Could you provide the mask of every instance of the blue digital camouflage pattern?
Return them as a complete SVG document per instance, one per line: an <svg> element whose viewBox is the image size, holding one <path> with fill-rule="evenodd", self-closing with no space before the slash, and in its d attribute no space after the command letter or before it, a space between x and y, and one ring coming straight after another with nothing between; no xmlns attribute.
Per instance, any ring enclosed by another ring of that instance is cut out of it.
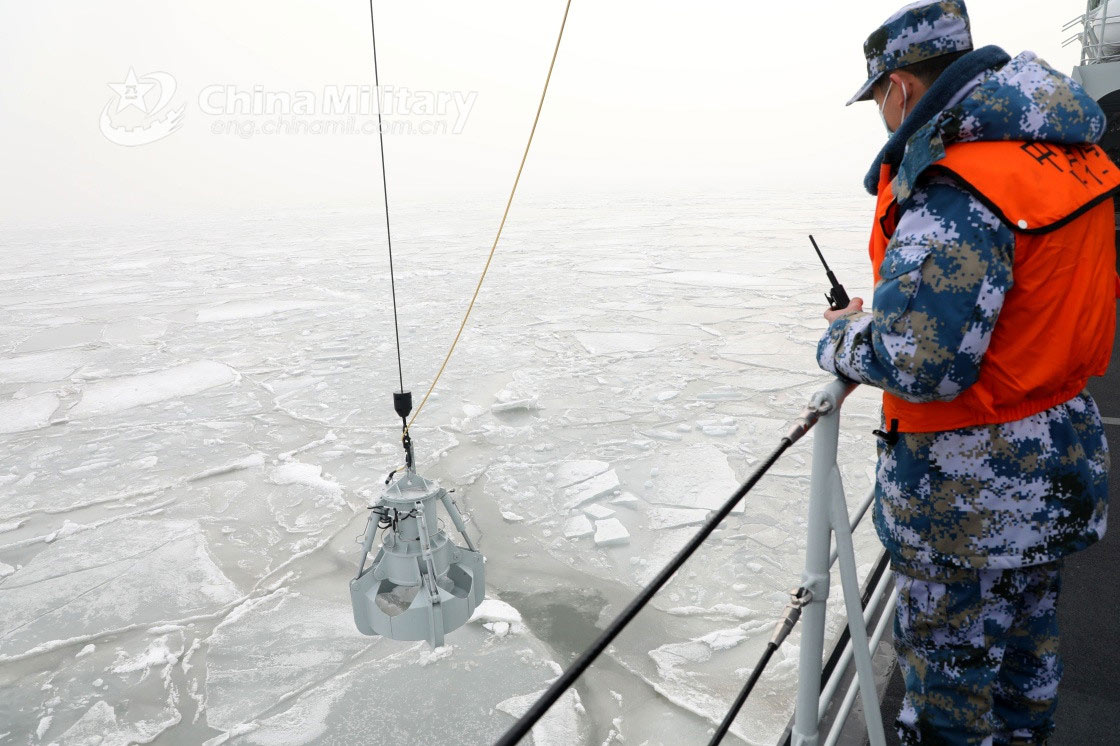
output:
<svg viewBox="0 0 1120 746"><path fill-rule="evenodd" d="M893 638L907 691L896 724L902 744L1044 744L1051 733L1062 664L1059 656L1057 606L1060 587L1060 562L1025 568L993 570L972 570L932 566L910 567L895 576L899 595Z"/></svg>
<svg viewBox="0 0 1120 746"><path fill-rule="evenodd" d="M963 0L922 0L906 6L894 14L869 36L864 45L864 55L867 62L868 79L847 104L871 98L872 85L884 74L915 63L950 53L971 50L973 46L968 16Z"/></svg>
<svg viewBox="0 0 1120 746"><path fill-rule="evenodd" d="M1064 144L1096 142L1104 128L1104 114L1081 87L1027 52L997 70L986 72L964 86L947 107L950 114L936 115L909 140L899 170L913 187L899 203L900 217L881 269L882 280L874 290L873 311L846 315L831 325L817 348L821 368L915 402L951 400L976 380L1005 296L1012 286L1015 234L976 199L944 179L922 174L916 163L927 165L942 142L1039 138ZM1109 453L1097 406L1086 392L1063 404L1017 422L924 434L901 434L893 448L880 443L874 518L878 534L896 563L923 563L993 569L1047 563L1090 545L1105 534Z"/></svg>

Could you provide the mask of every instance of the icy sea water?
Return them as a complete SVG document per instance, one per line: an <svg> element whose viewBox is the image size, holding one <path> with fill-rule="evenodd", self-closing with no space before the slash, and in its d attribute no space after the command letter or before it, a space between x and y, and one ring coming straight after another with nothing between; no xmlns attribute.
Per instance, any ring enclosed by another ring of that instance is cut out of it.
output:
<svg viewBox="0 0 1120 746"><path fill-rule="evenodd" d="M475 620L451 635L445 648L362 637L351 623L348 592L369 503L401 459L390 394L397 384L386 257L379 215L326 210L107 227L7 229L0 257L0 742L17 744L232 743L484 744L499 736L772 448L813 391L829 381L814 365L826 284L805 236L813 230L853 295L870 285L864 236L870 205L856 193L705 198L582 198L518 203L461 346L413 429L420 471L455 493L487 558L488 601ZM704 742L747 676L802 569L810 439L792 451L533 734L538 744L674 744ZM497 223L492 205L402 211L394 222L405 383L420 402L460 322ZM792 636L732 731L746 743L773 743L792 710L798 638ZM858 391L847 404L840 459L851 505L871 487L877 403L872 391ZM860 564L870 563L878 544L868 526L856 534Z"/></svg>

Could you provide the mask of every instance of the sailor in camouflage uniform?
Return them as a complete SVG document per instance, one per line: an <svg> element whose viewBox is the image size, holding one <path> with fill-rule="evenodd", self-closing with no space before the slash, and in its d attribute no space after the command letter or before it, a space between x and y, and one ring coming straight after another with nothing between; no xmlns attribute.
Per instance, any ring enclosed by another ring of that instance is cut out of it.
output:
<svg viewBox="0 0 1120 746"><path fill-rule="evenodd" d="M962 0L924 1L904 7L870 36L865 45L869 79L851 101L874 99L892 135L865 180L868 191L879 196L871 249L876 280L872 313L864 312L857 297L847 309L825 313L830 325L817 350L824 370L884 390L884 431L880 433L874 522L891 557L900 590L894 641L908 692L896 723L903 743L1044 743L1051 733L1061 670L1056 613L1062 558L1099 540L1106 530L1109 453L1099 412L1083 383L1106 368L1113 339L1117 291L1111 196L1120 182L1120 173L1095 146L1106 125L1102 111L1079 85L1027 51L1013 59L996 46L974 50Z"/></svg>

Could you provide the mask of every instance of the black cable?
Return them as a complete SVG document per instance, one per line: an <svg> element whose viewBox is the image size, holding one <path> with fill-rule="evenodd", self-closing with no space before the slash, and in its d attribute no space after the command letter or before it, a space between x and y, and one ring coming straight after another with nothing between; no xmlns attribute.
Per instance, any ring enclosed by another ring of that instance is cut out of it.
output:
<svg viewBox="0 0 1120 746"><path fill-rule="evenodd" d="M548 710L575 682L702 544L716 528L794 442L790 436L783 438L780 445L737 491L703 526L700 530L611 623L600 636L545 692L513 726L496 742L496 746L515 746Z"/></svg>
<svg viewBox="0 0 1120 746"><path fill-rule="evenodd" d="M710 741L708 746L718 746L730 728L741 708L747 699L778 646L773 642L768 642L766 649L752 672L745 685L729 710Z"/></svg>
<svg viewBox="0 0 1120 746"><path fill-rule="evenodd" d="M393 264L387 181L380 101L380 92L376 45L376 38L374 20L373 0L370 0L371 37L372 41L375 82L374 98L377 112L381 170L382 176L386 231L389 256L390 273L398 365L398 369L400 384L400 391L404 393L403 380L403 370L401 362L401 349L399 331L397 305L395 290L395 279Z"/></svg>

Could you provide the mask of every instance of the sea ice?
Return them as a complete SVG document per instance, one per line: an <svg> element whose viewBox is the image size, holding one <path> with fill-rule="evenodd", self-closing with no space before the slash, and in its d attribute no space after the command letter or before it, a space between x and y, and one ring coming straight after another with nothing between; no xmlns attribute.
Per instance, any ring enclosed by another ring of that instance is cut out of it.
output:
<svg viewBox="0 0 1120 746"><path fill-rule="evenodd" d="M479 621L488 622L504 622L512 625L522 623L522 616L514 606L495 598L487 598L477 606L469 621L474 622Z"/></svg>
<svg viewBox="0 0 1120 746"><path fill-rule="evenodd" d="M726 272L706 271L682 271L662 274L658 276L656 280L691 285L696 285L707 288L715 287L739 289L762 288L771 288L775 286L774 278L759 274L745 275Z"/></svg>
<svg viewBox="0 0 1120 746"><path fill-rule="evenodd" d="M684 508L701 508L707 510L715 510L722 506L739 487L726 456L716 447L706 444L696 444L686 448L671 451L661 463L663 474L649 489L646 499L653 503ZM744 506L741 500L733 512L742 513Z"/></svg>
<svg viewBox="0 0 1120 746"><path fill-rule="evenodd" d="M658 334L643 332L577 332L574 336L585 349L592 355L623 353L636 353L649 352L658 348L687 342L694 338L681 334Z"/></svg>
<svg viewBox="0 0 1120 746"><path fill-rule="evenodd" d="M531 731L533 746L571 746L582 742L581 714L583 710L578 693L574 688L570 688L560 698L544 715ZM510 698L497 704L495 708L518 719L544 694L544 690Z"/></svg>
<svg viewBox="0 0 1120 746"><path fill-rule="evenodd" d="M309 310L322 307L324 303L309 301L271 300L269 301L236 301L197 310L197 318L198 322L215 322L259 318L289 311L298 310Z"/></svg>
<svg viewBox="0 0 1120 746"><path fill-rule="evenodd" d="M595 530L587 515L579 514L570 518L564 525L563 531L566 538L580 538L592 534Z"/></svg>
<svg viewBox="0 0 1120 746"><path fill-rule="evenodd" d="M346 741L357 743L493 743L509 723L492 715L495 704L542 689L554 675L543 646L531 636L519 635L513 645L494 644L499 624L508 624L514 632L516 611L501 602L480 605L482 624L468 624L456 630L448 645L432 651L425 643L406 643L360 636L354 629L348 604L283 592L240 608L218 627L209 646L205 695L207 724L226 733L211 743L276 745L330 742L330 734L347 735ZM354 711L353 702L369 702L370 692L376 692L379 712L439 713L439 717L425 717L421 736L407 723L367 717L368 707Z"/></svg>
<svg viewBox="0 0 1120 746"><path fill-rule="evenodd" d="M0 433L14 433L37 429L49 424L51 416L58 408L60 401L53 393L42 393L19 399L12 399L5 401L0 401Z"/></svg>
<svg viewBox="0 0 1120 746"><path fill-rule="evenodd" d="M311 598L282 589L273 595L245 603L215 628L208 645L205 687L207 705L206 715L209 726L224 730L254 719L285 697L330 674L354 655L370 645L371 641L355 633L349 605Z"/></svg>
<svg viewBox="0 0 1120 746"><path fill-rule="evenodd" d="M154 667L173 665L178 662L184 652L181 647L173 652L168 645L168 636L164 635L152 641L148 648L136 657L123 659L110 670L116 674L145 672Z"/></svg>
<svg viewBox="0 0 1120 746"><path fill-rule="evenodd" d="M599 520L605 519L615 515L615 511L597 504L591 504L583 508L583 511L589 516L594 519Z"/></svg>
<svg viewBox="0 0 1120 746"><path fill-rule="evenodd" d="M112 522L58 540L39 553L0 586L0 659L17 657L35 648L50 647L61 638L72 641L89 636L100 636L122 628L211 612L239 598L240 594L211 558L197 523L187 521L130 519Z"/></svg>
<svg viewBox="0 0 1120 746"><path fill-rule="evenodd" d="M107 701L99 699L72 725L61 734L55 742L83 746L141 743L150 743L161 733L181 720L181 714L172 707L167 706L152 719L138 719L134 714L125 722L120 721L113 707Z"/></svg>
<svg viewBox="0 0 1120 746"><path fill-rule="evenodd" d="M535 398L526 398L524 399L518 399L502 402L498 402L491 405L491 412L498 413L517 411L534 411L540 408Z"/></svg>
<svg viewBox="0 0 1120 746"><path fill-rule="evenodd" d="M293 461L280 465L271 471L270 480L274 483L280 485L301 484L336 496L341 495L342 489L338 483L322 477L322 466Z"/></svg>
<svg viewBox="0 0 1120 746"><path fill-rule="evenodd" d="M723 617L741 620L751 619L757 616L757 612L747 607L734 604L723 603L715 605L710 609L697 606L677 607L667 609L666 613L676 616L702 616Z"/></svg>
<svg viewBox="0 0 1120 746"><path fill-rule="evenodd" d="M610 518L605 520L596 521L594 540L596 546L604 547L625 545L630 542L630 534L617 518Z"/></svg>
<svg viewBox="0 0 1120 746"><path fill-rule="evenodd" d="M620 483L615 470L610 470L567 488L563 494L564 507L569 509L579 507L587 503L609 495L620 488Z"/></svg>
<svg viewBox="0 0 1120 746"><path fill-rule="evenodd" d="M565 461L558 464L555 468L554 475L556 488L564 488L598 475L609 469L609 463L597 460L579 460L575 461Z"/></svg>
<svg viewBox="0 0 1120 746"><path fill-rule="evenodd" d="M456 487L485 541L492 598L447 639L454 653L357 634L345 594L365 516L360 504L400 462L399 423L370 387L397 380L390 298L369 289L384 279L383 255L368 251L351 218L331 212L309 219L270 215L236 226L211 221L187 233L165 226L125 236L41 231L13 244L16 264L2 276L8 312L0 322L0 407L42 405L26 434L1 437L0 482L0 669L0 741L43 744L229 742L230 746L323 743L492 743L558 674L551 651L531 634L539 628L561 653L593 632L564 619L539 622L563 585L587 594L587 622L609 617L619 584L646 583L738 486L733 471L752 467L824 377L812 359L822 322L803 311L818 271L812 256L792 263L773 248L797 236L764 201L747 214L722 201L687 203L688 220L677 220L675 203L521 207L525 239L546 250L508 253L510 275L537 279L501 287L471 335L470 360L448 369L413 433L424 475ZM625 743L703 743L759 654L799 573L807 449L788 456L751 499L749 524L737 519L705 549L710 561L679 573L637 635L613 652L620 666L587 675L580 690L595 699L593 724L570 692L533 735L538 745L619 743L625 714ZM443 297L468 297L473 279L459 273L485 217L429 213L414 222L427 249L413 253L398 280L408 306L400 327L407 375L423 388L444 352L427 343L450 330ZM732 733L772 743L788 719L795 659L779 654ZM591 538L566 541L563 524L578 512L592 533L597 501L631 545L587 553ZM848 433L878 419L874 394L856 392L844 406ZM591 263L613 275L604 286L535 281ZM845 480L869 483L870 451L851 448L840 453ZM838 204L821 216L842 232L861 229ZM862 568L879 548L871 531L856 539ZM855 249L832 260L842 274L862 261ZM714 232L743 239L742 252L712 244ZM683 641L657 664L646 652ZM530 404L547 409L548 416L528 416ZM18 419L0 410L0 429Z"/></svg>
<svg viewBox="0 0 1120 746"><path fill-rule="evenodd" d="M12 357L0 358L0 382L52 382L67 378L82 365L83 353L76 350L59 350L34 353Z"/></svg>
<svg viewBox="0 0 1120 746"><path fill-rule="evenodd" d="M67 413L71 420L119 412L130 408L193 395L214 387L230 383L237 379L237 372L225 365L214 361L202 360L151 373L93 382L83 390L81 400Z"/></svg>
<svg viewBox="0 0 1120 746"><path fill-rule="evenodd" d="M652 507L646 513L649 528L657 530L671 528L676 528L704 523L711 511L704 509L661 507Z"/></svg>

